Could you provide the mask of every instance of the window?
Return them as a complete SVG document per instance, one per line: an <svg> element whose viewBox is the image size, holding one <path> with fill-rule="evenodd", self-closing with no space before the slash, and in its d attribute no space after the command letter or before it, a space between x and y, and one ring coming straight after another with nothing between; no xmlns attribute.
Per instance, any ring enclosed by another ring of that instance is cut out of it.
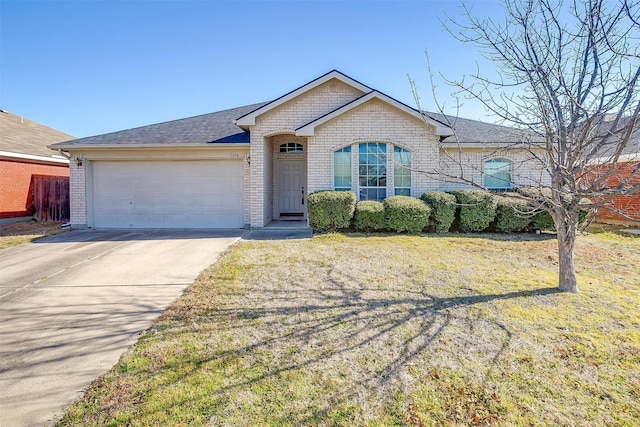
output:
<svg viewBox="0 0 640 427"><path fill-rule="evenodd" d="M298 143L288 142L290 143L284 143L279 146L279 152L282 153L292 153L290 154L299 153L304 153L302 144Z"/></svg>
<svg viewBox="0 0 640 427"><path fill-rule="evenodd" d="M351 190L352 188L351 154L352 150L350 145L334 152L334 190Z"/></svg>
<svg viewBox="0 0 640 427"><path fill-rule="evenodd" d="M487 189L494 190L504 190L511 189L511 162L503 159L493 159L485 161L484 166L484 185Z"/></svg>
<svg viewBox="0 0 640 427"><path fill-rule="evenodd" d="M399 147L394 147L394 195L400 195L411 196L411 154L409 151Z"/></svg>
<svg viewBox="0 0 640 427"><path fill-rule="evenodd" d="M360 196L360 200L375 200L379 201L386 198L387 172L386 144L369 142L371 143L363 143L359 144L358 172L359 178Z"/></svg>

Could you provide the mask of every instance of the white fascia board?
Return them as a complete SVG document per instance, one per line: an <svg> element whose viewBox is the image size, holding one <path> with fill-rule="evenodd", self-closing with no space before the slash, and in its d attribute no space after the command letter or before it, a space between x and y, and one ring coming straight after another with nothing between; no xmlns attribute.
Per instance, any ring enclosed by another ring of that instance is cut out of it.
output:
<svg viewBox="0 0 640 427"><path fill-rule="evenodd" d="M296 136L314 136L315 128L373 99L377 99L389 104L426 123L434 127L437 135L452 135L451 129L435 121L402 103L378 91L373 91L332 112L297 129L296 130Z"/></svg>
<svg viewBox="0 0 640 427"><path fill-rule="evenodd" d="M455 149L463 149L492 148L515 149L529 149L533 148L544 149L546 144L542 143L535 143L513 142L463 142L459 143L455 142L444 142L440 144L441 148L446 149L452 148Z"/></svg>
<svg viewBox="0 0 640 427"><path fill-rule="evenodd" d="M632 153L620 155L618 159L618 163L624 163L631 162L640 161L640 152L636 153ZM589 161L588 164L595 165L600 164L609 163L613 160L614 156L605 156L603 157L595 158Z"/></svg>
<svg viewBox="0 0 640 427"><path fill-rule="evenodd" d="M0 151L0 158L5 158L32 161L42 163L68 164L70 164L68 160L62 157L58 156L52 154L52 157L49 157L37 155L33 155L3 151Z"/></svg>
<svg viewBox="0 0 640 427"><path fill-rule="evenodd" d="M56 144L54 148L72 152L73 151L82 151L96 149L111 149L115 150L122 149L173 149L188 148L211 149L247 148L250 147L250 143L213 143L209 144L197 143L179 143L177 144L85 144L87 145L76 144L60 145Z"/></svg>
<svg viewBox="0 0 640 427"><path fill-rule="evenodd" d="M251 126L255 125L256 119L259 116L299 96L304 93L313 89L333 79L338 80L364 93L370 92L372 89L358 82L339 72L334 70L324 75L265 105L241 117L234 121L234 124L240 127L245 126Z"/></svg>

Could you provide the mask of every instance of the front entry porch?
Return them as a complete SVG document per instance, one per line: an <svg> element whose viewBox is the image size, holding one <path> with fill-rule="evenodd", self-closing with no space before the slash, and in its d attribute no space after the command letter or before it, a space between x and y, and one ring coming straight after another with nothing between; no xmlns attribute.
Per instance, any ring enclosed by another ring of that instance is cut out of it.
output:
<svg viewBox="0 0 640 427"><path fill-rule="evenodd" d="M277 135L272 137L274 155L272 159L273 165L272 183L274 183L272 197L272 225L290 223L290 227L299 226L307 227L307 211L306 207L307 189L307 139L290 135Z"/></svg>

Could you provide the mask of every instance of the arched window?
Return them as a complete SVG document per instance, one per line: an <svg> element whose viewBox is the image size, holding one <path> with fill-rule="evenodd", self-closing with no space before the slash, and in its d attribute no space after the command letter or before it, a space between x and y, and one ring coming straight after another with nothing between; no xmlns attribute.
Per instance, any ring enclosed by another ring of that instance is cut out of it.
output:
<svg viewBox="0 0 640 427"><path fill-rule="evenodd" d="M303 145L299 143L287 142L289 143L284 143L279 146L279 152L282 153L291 153L289 154L303 153Z"/></svg>
<svg viewBox="0 0 640 427"><path fill-rule="evenodd" d="M484 174L484 187L490 190L506 190L512 188L511 181L511 162L504 159L493 159L485 161L483 170Z"/></svg>
<svg viewBox="0 0 640 427"><path fill-rule="evenodd" d="M348 146L334 152L334 190L351 190L352 188L351 154L352 150L351 146Z"/></svg>
<svg viewBox="0 0 640 427"><path fill-rule="evenodd" d="M407 150L396 146L394 149L394 195L400 195L411 196L411 153Z"/></svg>
<svg viewBox="0 0 640 427"><path fill-rule="evenodd" d="M358 172L360 193L360 200L375 200L380 201L386 198L387 194L387 167L386 144L382 143L369 142L359 144Z"/></svg>

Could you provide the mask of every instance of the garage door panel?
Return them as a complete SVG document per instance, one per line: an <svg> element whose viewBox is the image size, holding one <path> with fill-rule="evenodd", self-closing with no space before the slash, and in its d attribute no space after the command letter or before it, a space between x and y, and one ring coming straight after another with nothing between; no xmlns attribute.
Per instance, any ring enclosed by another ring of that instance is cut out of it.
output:
<svg viewBox="0 0 640 427"><path fill-rule="evenodd" d="M243 226L243 166L241 161L233 160L220 160L218 161L143 161L139 162L101 161L94 162L92 170L93 194L93 212L94 228L238 228Z"/></svg>

